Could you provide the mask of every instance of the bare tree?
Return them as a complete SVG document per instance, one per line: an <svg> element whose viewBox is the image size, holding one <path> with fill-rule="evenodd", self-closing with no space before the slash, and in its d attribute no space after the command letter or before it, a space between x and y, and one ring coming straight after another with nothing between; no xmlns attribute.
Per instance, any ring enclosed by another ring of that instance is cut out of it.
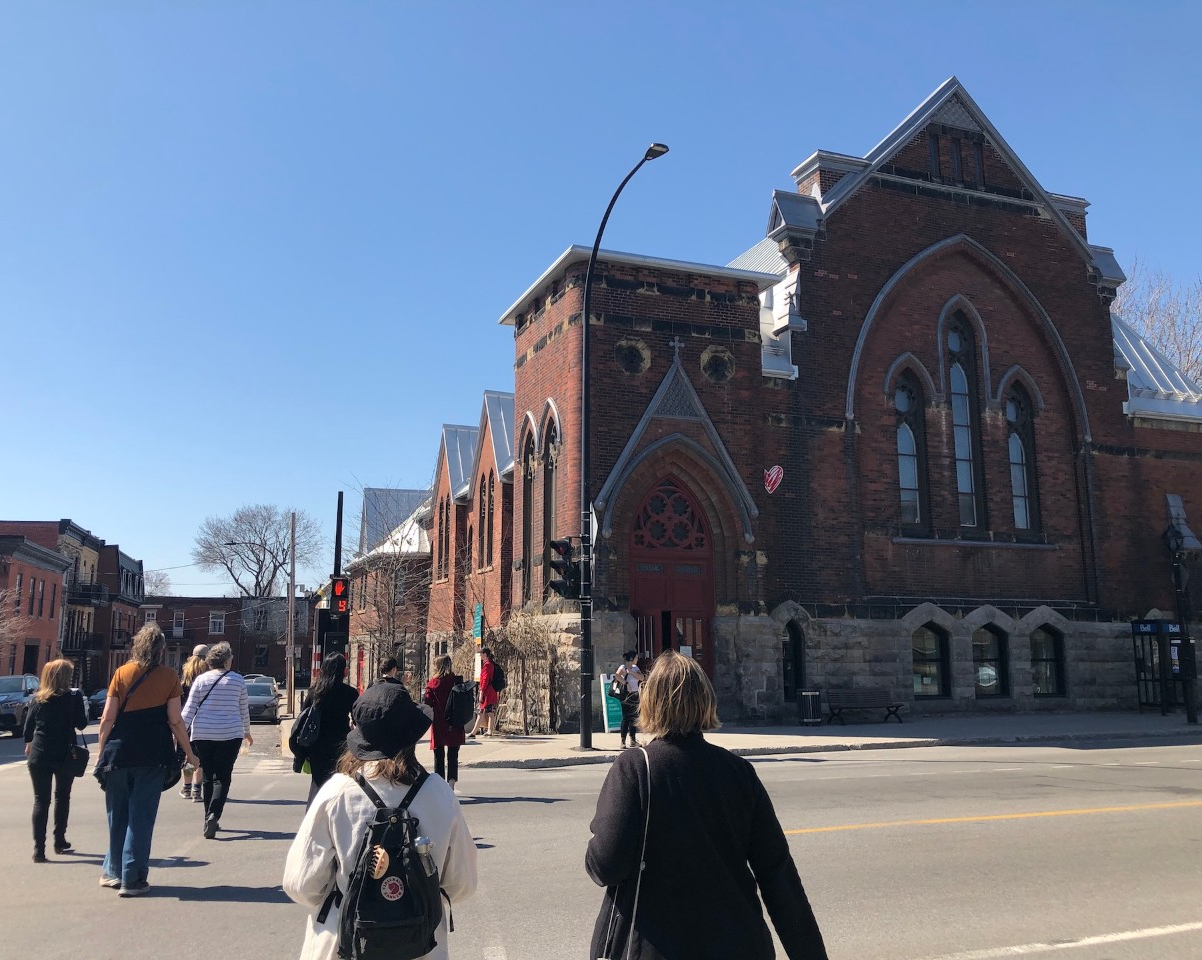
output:
<svg viewBox="0 0 1202 960"><path fill-rule="evenodd" d="M364 488L359 549L344 570L352 579L351 645L363 650L366 669L374 675L382 661L395 655L404 671L413 671L413 683L423 685L429 664L426 631L427 604L431 575L427 491L418 489Z"/></svg>
<svg viewBox="0 0 1202 960"><path fill-rule="evenodd" d="M529 612L516 612L509 617L502 629L494 635L491 644L495 656L507 664L510 684L502 695L510 700L512 710L516 698L523 734L529 734L532 729L545 733L555 728L554 685L558 637L546 618Z"/></svg>
<svg viewBox="0 0 1202 960"><path fill-rule="evenodd" d="M1119 289L1113 310L1178 367L1196 384L1202 383L1202 275L1180 285L1164 271L1151 269L1136 258L1128 271L1128 279Z"/></svg>
<svg viewBox="0 0 1202 960"><path fill-rule="evenodd" d="M172 596L172 587L170 577L165 570L146 570L144 574L144 592L146 596Z"/></svg>
<svg viewBox="0 0 1202 960"><path fill-rule="evenodd" d="M276 596L286 581L289 558L290 510L268 505L245 505L228 517L210 517L205 520L196 537L192 553L194 560L201 570L222 572L230 578L243 596L256 597ZM318 562L321 545L321 530L319 524L303 511L296 510L296 562L299 568Z"/></svg>
<svg viewBox="0 0 1202 960"><path fill-rule="evenodd" d="M2 589L0 593L0 650L4 649L9 643L16 644L22 641L25 636L27 617L21 613L19 608L14 606L14 600L19 600L11 589Z"/></svg>

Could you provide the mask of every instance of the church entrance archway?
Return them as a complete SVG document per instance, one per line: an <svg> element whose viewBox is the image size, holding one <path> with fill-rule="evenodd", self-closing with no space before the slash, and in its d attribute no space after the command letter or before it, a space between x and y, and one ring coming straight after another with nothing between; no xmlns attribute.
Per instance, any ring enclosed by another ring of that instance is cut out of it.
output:
<svg viewBox="0 0 1202 960"><path fill-rule="evenodd" d="M639 660L651 660L669 647L696 659L712 678L714 658L710 633L715 606L713 582L713 547L710 526L693 493L675 476L667 475L652 485L635 516L631 531L630 566L630 606L635 619Z"/></svg>

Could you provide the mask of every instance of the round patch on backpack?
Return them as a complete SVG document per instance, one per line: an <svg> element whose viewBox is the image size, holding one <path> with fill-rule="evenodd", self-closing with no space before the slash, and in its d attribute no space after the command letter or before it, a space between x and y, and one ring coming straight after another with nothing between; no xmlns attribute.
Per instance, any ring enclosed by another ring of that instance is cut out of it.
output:
<svg viewBox="0 0 1202 960"><path fill-rule="evenodd" d="M400 878L394 875L384 879L381 885L381 895L387 900L391 902L396 901L402 898L404 894L404 886Z"/></svg>

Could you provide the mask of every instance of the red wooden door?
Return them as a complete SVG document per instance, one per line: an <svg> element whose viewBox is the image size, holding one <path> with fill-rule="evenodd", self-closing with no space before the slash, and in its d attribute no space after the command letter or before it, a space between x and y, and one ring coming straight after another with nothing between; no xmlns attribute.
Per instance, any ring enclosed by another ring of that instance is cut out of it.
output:
<svg viewBox="0 0 1202 960"><path fill-rule="evenodd" d="M648 661L669 647L696 659L712 678L714 663L710 629L714 609L711 536L705 516L698 508L696 499L683 483L671 475L658 481L644 497L631 532L630 575L631 610L635 618L639 658Z"/></svg>

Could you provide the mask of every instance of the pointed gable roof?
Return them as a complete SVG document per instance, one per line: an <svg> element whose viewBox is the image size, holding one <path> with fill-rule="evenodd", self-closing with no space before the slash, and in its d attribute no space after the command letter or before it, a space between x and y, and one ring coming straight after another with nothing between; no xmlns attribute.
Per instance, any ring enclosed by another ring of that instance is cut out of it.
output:
<svg viewBox="0 0 1202 960"><path fill-rule="evenodd" d="M512 480L515 459L514 452L514 394L500 391L485 391L476 452L472 467L473 475L478 467L483 450L484 436L486 424L491 438L492 450L498 473L503 480Z"/></svg>
<svg viewBox="0 0 1202 960"><path fill-rule="evenodd" d="M678 342L673 362L609 474L595 500L596 511L601 515L602 534L607 537L612 533L611 523L618 492L622 489L637 465L650 452L672 443L679 443L704 462L725 485L740 516L747 542L754 541L750 520L758 516L758 509L681 362ZM671 419L697 422L702 428L717 454L711 453L683 434L673 433L639 451L639 444L655 419Z"/></svg>
<svg viewBox="0 0 1202 960"><path fill-rule="evenodd" d="M1034 203L1042 207L1050 220L1056 223L1088 266L1095 283L1112 290L1125 280L1111 249L1089 244L1071 224L1063 210L1072 206L1064 196L1048 194L957 79L954 75L946 81L861 159L818 151L796 168L792 174L799 184L820 159L839 156L844 174L826 193L817 198L796 194L789 207L782 206L778 191L774 191L767 237L780 241L779 234L789 225L808 225L812 210L817 210L815 228L822 224L877 173L896 154L933 123L980 132L1031 193ZM779 267L773 271L770 247L763 240L731 262L731 268L770 270L779 274L787 270L787 260L778 254Z"/></svg>
<svg viewBox="0 0 1202 960"><path fill-rule="evenodd" d="M454 498L459 501L469 493L479 431L476 427L444 424L442 440L439 456L440 465L445 460L449 478L449 487Z"/></svg>

